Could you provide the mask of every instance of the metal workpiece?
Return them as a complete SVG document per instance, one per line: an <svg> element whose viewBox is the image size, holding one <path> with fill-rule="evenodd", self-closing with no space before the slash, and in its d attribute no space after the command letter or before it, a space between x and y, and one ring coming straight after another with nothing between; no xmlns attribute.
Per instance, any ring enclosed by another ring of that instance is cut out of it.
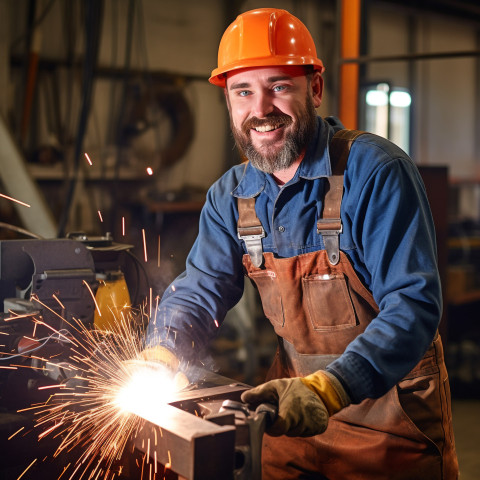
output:
<svg viewBox="0 0 480 480"><path fill-rule="evenodd" d="M242 383L234 383L230 380L218 375L209 373L206 379L193 388L179 393L175 401L160 407L152 417L142 417L147 423L134 440L134 447L155 461L167 466L182 478L189 480L209 479L222 480L261 480L261 445L266 424L275 412L269 409L259 408L254 412L239 400L241 393L251 387Z"/></svg>
<svg viewBox="0 0 480 480"><path fill-rule="evenodd" d="M235 429L234 425L217 425L171 405L164 405L158 408L158 415L154 418L145 418L147 425L142 429L134 441L134 446L142 452L148 454L151 459L163 465L168 465L172 470L183 478L199 480L220 479L233 479L234 461Z"/></svg>

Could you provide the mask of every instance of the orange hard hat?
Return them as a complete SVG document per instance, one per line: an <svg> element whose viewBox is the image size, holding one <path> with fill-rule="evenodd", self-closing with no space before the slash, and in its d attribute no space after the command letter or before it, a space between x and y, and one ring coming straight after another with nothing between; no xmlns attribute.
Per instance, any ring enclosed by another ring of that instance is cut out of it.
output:
<svg viewBox="0 0 480 480"><path fill-rule="evenodd" d="M208 82L221 87L225 87L226 74L231 71L251 67L302 65L310 65L321 74L324 70L323 63L317 56L314 42L306 26L297 18L285 10L270 8L262 8L245 12L237 17L224 33L220 43L218 54L218 68L213 70Z"/></svg>

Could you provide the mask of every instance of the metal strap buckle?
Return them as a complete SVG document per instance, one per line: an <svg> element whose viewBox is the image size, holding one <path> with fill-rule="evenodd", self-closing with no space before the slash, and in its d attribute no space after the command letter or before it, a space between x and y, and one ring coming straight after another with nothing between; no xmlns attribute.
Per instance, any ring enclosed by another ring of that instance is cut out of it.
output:
<svg viewBox="0 0 480 480"><path fill-rule="evenodd" d="M334 219L333 221L337 221L341 224L339 229L322 229L318 228L318 223L331 223L332 221L326 220L320 220L317 224L317 233L321 235L324 243L327 254L328 259L331 264L334 265L338 264L340 257L339 240L339 236L343 231L343 227L340 219Z"/></svg>
<svg viewBox="0 0 480 480"><path fill-rule="evenodd" d="M238 238L244 241L246 246L247 251L250 256L253 265L258 268L262 267L263 261L263 251L261 239L265 237L265 230L261 226L262 233L258 234L246 235L242 235L238 231ZM242 228L242 231L248 231L249 228ZM252 229L258 230L258 227L252 227Z"/></svg>

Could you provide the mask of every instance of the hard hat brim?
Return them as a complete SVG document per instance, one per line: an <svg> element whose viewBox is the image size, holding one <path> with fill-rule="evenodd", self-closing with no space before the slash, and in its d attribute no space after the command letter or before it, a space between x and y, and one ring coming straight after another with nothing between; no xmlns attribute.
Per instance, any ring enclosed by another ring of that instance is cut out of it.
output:
<svg viewBox="0 0 480 480"><path fill-rule="evenodd" d="M287 56L285 57L275 56L277 57L267 57L255 59L248 58L243 62L237 62L213 70L209 79L209 82L214 85L225 88L227 75L230 72L242 69L259 67L280 66L313 66L314 71L319 71L321 75L325 69L320 59L311 57L296 57L293 59Z"/></svg>

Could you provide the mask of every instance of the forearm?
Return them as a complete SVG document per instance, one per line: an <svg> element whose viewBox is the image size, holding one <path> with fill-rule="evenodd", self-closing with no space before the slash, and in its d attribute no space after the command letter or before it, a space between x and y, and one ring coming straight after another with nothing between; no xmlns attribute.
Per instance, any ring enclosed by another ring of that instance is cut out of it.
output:
<svg viewBox="0 0 480 480"><path fill-rule="evenodd" d="M185 272L175 279L165 291L157 310L152 313L148 329L147 340L149 344L157 343L179 352L184 359L195 359L201 354L209 342L216 334L227 313L242 297L244 282L243 269L241 261L242 252L238 243L220 223L220 218L210 204L202 213L199 234L192 249L188 255Z"/></svg>

